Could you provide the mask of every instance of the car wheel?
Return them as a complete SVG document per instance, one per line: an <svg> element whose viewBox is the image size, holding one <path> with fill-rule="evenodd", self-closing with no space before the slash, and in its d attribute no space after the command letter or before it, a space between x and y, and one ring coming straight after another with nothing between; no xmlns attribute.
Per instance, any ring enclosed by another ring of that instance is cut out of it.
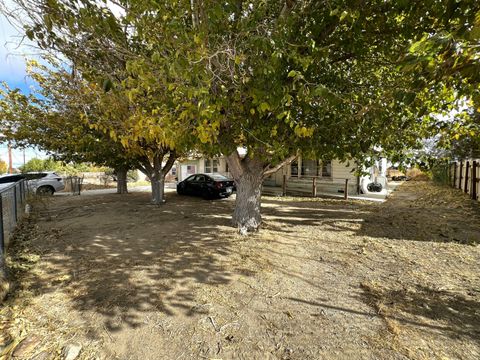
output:
<svg viewBox="0 0 480 360"><path fill-rule="evenodd" d="M55 191L54 190L51 186L41 186L36 190L36 194L42 196L51 196L53 195Z"/></svg>

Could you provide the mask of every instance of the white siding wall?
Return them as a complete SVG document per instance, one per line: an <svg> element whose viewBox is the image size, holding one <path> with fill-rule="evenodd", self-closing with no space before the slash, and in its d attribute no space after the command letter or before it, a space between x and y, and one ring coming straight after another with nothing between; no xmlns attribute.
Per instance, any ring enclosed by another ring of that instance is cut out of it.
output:
<svg viewBox="0 0 480 360"><path fill-rule="evenodd" d="M205 162L208 160L205 158L201 158L197 160L187 160L177 163L177 168L180 169L182 165L194 165L197 167L196 170L197 173L205 173ZM218 170L217 172L226 176L230 176L228 172L227 171L227 163L225 157L221 157L217 158L219 161L218 166ZM184 179L183 180L180 173L179 176L179 181L185 180Z"/></svg>
<svg viewBox="0 0 480 360"><path fill-rule="evenodd" d="M338 160L332 160L332 177L334 182L341 182L343 183L345 179L349 178L349 181L356 181L356 177L354 173L355 165L353 161L343 163Z"/></svg>
<svg viewBox="0 0 480 360"><path fill-rule="evenodd" d="M202 158L198 160L198 164L199 164L198 166L197 173L204 173L205 171L205 160L206 159Z"/></svg>

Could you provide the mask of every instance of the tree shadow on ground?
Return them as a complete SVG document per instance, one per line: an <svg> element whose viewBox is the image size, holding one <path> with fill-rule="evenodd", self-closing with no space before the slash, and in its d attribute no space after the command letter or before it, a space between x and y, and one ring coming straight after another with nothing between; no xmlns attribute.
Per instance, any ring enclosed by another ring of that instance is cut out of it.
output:
<svg viewBox="0 0 480 360"><path fill-rule="evenodd" d="M144 318L143 313L155 311L168 316L180 315L191 316L208 311L194 296L194 290L205 285L227 284L238 274L249 275L240 263L227 266L225 259L230 253L235 232L229 225L230 202L209 202L198 199L174 197L163 207L148 206L148 194L134 194L123 196L113 194L100 197L71 199L67 202L54 204L50 209L39 214L42 231L37 234L33 246L42 257L40 273L23 274L29 277L30 290L37 296L60 291L69 297L72 308L83 314L101 315L105 320L105 327L113 333L125 326L134 328L142 325ZM231 237L225 236L230 231Z"/></svg>
<svg viewBox="0 0 480 360"><path fill-rule="evenodd" d="M145 313L156 311L167 316L205 314L208 310L194 292L202 287L229 284L239 275L250 276L256 272L244 266L240 260L232 262L232 250L237 234L230 224L233 200L207 201L196 198L171 195L166 205L158 207L148 205L149 195L138 193L122 196L113 194L80 198L58 199L50 209L39 214L44 233L37 234L35 246L42 257L42 271L39 275L31 274L32 291L38 296L59 291L69 297L73 310L100 316L105 320L105 327L110 331L116 331L126 326L135 328L142 325ZM340 200L286 201L266 197L263 201L267 230L296 236L296 226L314 226L320 229L376 238L399 240L419 240L418 232L425 231L431 234L422 240L435 241L457 241L439 235L431 216L415 214L428 212L417 204L413 210L409 201L392 199L382 205L346 202ZM478 225L469 220L455 236L467 236L477 231ZM314 284L302 274L290 273L292 277ZM462 212L451 208L449 214L461 218ZM390 223L398 220L399 230ZM395 213L402 214L403 218L395 218ZM436 216L442 214L439 206Z"/></svg>
<svg viewBox="0 0 480 360"><path fill-rule="evenodd" d="M454 242L464 244L474 244L480 242L480 211L478 206L458 195L462 205L451 206L447 201L422 193L422 188L418 188L413 184L404 184L398 188L397 192L404 191L398 196L393 196L383 203L370 203L328 199L314 199L306 201L284 200L272 198L264 198L266 220L265 225L271 230L290 233L295 233L295 226L320 226L325 230L337 232L350 232L360 236L397 240L406 240L440 242ZM446 193L451 190L445 189Z"/></svg>
<svg viewBox="0 0 480 360"><path fill-rule="evenodd" d="M377 309L380 314L386 319L391 319L405 325L410 325L422 331L429 329L440 334L445 334L453 338L468 337L480 343L480 302L472 298L468 298L464 295L444 290L437 290L421 285L417 285L408 289L386 289L376 286L362 285L363 292L359 296L360 300Z"/></svg>

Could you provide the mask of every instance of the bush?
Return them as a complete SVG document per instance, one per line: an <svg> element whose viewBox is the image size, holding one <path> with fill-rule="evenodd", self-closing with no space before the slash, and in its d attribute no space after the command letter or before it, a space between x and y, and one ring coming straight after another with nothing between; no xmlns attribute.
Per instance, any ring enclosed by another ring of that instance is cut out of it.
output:
<svg viewBox="0 0 480 360"><path fill-rule="evenodd" d="M136 170L129 170L127 174L127 181L133 182L137 182L139 179L138 171Z"/></svg>
<svg viewBox="0 0 480 360"><path fill-rule="evenodd" d="M32 172L51 171L56 171L54 172L70 175L76 175L81 172L100 172L104 171L109 168L102 167L98 167L88 163L65 163L61 161L56 161L52 158L43 159L33 158L24 165L20 167L22 173Z"/></svg>
<svg viewBox="0 0 480 360"><path fill-rule="evenodd" d="M437 183L447 185L448 183L448 163L438 163L433 166L431 170L432 176L433 181Z"/></svg>

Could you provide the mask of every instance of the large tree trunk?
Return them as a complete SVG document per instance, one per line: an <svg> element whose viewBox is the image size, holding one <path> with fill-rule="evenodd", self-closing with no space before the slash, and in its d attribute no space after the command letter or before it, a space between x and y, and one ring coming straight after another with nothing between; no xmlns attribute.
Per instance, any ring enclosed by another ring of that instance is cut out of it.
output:
<svg viewBox="0 0 480 360"><path fill-rule="evenodd" d="M265 177L276 172L283 166L292 162L297 156L291 156L273 167L267 164L260 158L245 156L242 160L237 151L227 156L227 160L230 171L235 181L237 189L235 208L232 217L233 225L239 229L240 234L245 235L251 232L258 231L261 225L261 196L262 184Z"/></svg>
<svg viewBox="0 0 480 360"><path fill-rule="evenodd" d="M238 228L240 234L245 235L250 232L257 231L261 224L261 189L263 180L264 170L263 162L258 159L247 158L241 159L236 151L227 157L228 164L235 181L237 190L235 208L232 217L233 225Z"/></svg>
<svg viewBox="0 0 480 360"><path fill-rule="evenodd" d="M235 207L232 219L233 225L239 229L240 234L245 235L249 232L256 231L258 230L261 224L261 191L263 178L262 173L245 171L240 178L236 179L236 184L237 190Z"/></svg>
<svg viewBox="0 0 480 360"><path fill-rule="evenodd" d="M145 157L141 160L140 170L144 172L151 181L152 197L152 204L157 205L161 205L165 203L164 193L165 183L165 178L172 167L177 157L176 150L162 149L151 158ZM162 168L162 164L164 157L168 152L169 156L168 159Z"/></svg>
<svg viewBox="0 0 480 360"><path fill-rule="evenodd" d="M160 171L161 172L156 172L151 176L150 181L151 179L152 199L152 203L156 205L160 205L164 203L165 201L164 197L165 175Z"/></svg>
<svg viewBox="0 0 480 360"><path fill-rule="evenodd" d="M118 167L120 168L115 169L115 171L117 179L117 194L126 194L128 193L127 182L127 169L122 167Z"/></svg>

